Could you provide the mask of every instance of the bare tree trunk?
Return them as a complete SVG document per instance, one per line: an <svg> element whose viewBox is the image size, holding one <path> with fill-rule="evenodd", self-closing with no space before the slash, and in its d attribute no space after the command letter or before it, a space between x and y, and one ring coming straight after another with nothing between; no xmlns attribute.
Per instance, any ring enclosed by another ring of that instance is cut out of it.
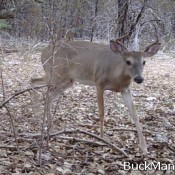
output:
<svg viewBox="0 0 175 175"><path fill-rule="evenodd" d="M121 38L120 41L121 42L127 46L128 46L129 42L131 38L132 34L136 32L136 28L139 23L141 18L145 11L145 5L147 2L147 0L144 0L144 3L140 11L136 17L135 19L131 19L128 12L129 6L129 0L118 0L118 38Z"/></svg>
<svg viewBox="0 0 175 175"><path fill-rule="evenodd" d="M90 40L92 43L92 40L93 42L94 32L96 28L96 19L98 11L98 2L100 1L96 0L95 5L94 17L92 17L92 25L91 36Z"/></svg>
<svg viewBox="0 0 175 175"><path fill-rule="evenodd" d="M129 0L118 0L118 36L119 38L123 36L127 35L128 31L128 23L127 16L128 14ZM123 38L120 40L123 44L126 41L125 38Z"/></svg>

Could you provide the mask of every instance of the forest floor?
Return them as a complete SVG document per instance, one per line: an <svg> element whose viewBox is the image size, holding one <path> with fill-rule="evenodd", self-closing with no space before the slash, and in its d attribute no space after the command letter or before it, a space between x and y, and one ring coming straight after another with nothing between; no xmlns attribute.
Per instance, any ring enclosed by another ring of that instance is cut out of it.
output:
<svg viewBox="0 0 175 175"><path fill-rule="evenodd" d="M133 83L132 88L133 96L148 145L148 155L144 156L140 153L138 146L138 136L135 130L135 125L131 120L128 111L123 102L120 95L109 91L105 91L105 130L104 137L109 143L106 143L98 138L99 132L99 121L96 94L95 88L93 87L76 84L67 90L55 101L52 112L53 114L50 131L51 135L48 141L44 138L41 157L42 166L38 166L41 129L43 125L43 113L41 109L43 106L35 106L35 116L32 110L31 94L28 91L12 98L6 105L7 108L2 107L0 111L0 175L19 175L23 174L40 175L97 175L123 175L128 174L132 175L147 174L175 174L175 170L171 170L164 166L175 165L175 52L166 53L160 52L153 58L147 59L144 72L145 82L140 85ZM1 102L19 91L29 88L29 81L31 77L38 77L44 74L40 60L40 52L31 52L30 50L25 52L7 53L1 54L2 64L2 76L3 82L0 87L0 98ZM161 170L148 167L146 171L142 170L124 170L124 162L132 164L135 168L142 163L161 163ZM110 142L122 150L130 157L125 157L122 153L109 146ZM45 90L44 88L37 90L40 96ZM91 132L96 136L89 136ZM16 132L16 138L13 136Z"/></svg>

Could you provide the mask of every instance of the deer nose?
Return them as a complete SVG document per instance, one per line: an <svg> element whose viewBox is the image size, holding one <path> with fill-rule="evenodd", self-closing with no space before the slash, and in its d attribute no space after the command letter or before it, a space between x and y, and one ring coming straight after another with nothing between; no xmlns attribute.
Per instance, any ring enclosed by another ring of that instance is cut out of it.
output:
<svg viewBox="0 0 175 175"><path fill-rule="evenodd" d="M144 80L144 78L140 76L138 76L134 78L134 81L139 84L141 84Z"/></svg>

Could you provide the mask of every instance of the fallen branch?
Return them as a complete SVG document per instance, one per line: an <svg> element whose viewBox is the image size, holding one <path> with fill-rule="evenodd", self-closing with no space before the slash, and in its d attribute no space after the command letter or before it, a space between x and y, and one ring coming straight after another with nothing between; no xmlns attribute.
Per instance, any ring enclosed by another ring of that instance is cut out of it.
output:
<svg viewBox="0 0 175 175"><path fill-rule="evenodd" d="M18 52L18 50L16 49L9 49L1 48L0 51L4 53L11 53Z"/></svg>
<svg viewBox="0 0 175 175"><path fill-rule="evenodd" d="M42 85L42 86L35 87L31 87L26 89L15 92L15 94L14 94L10 97L5 100L0 104L0 108L4 107L7 103L15 97L19 95L24 93L25 92L35 89L40 89L38 88L46 87L46 85Z"/></svg>
<svg viewBox="0 0 175 175"><path fill-rule="evenodd" d="M87 124L78 124L77 126L85 127L89 128L93 128L91 127L95 128L99 128L99 125L95 125Z"/></svg>
<svg viewBox="0 0 175 175"><path fill-rule="evenodd" d="M79 139L74 137L70 137L58 136L59 139L63 139L68 140L74 142L81 142L92 145L99 146L105 146L107 145L99 142L94 142L93 140L89 140Z"/></svg>
<svg viewBox="0 0 175 175"><path fill-rule="evenodd" d="M101 138L101 137L86 131L78 129L74 129L76 130L63 130L58 132L52 133L49 134L50 138L51 137L62 134L66 134L81 133L87 135L88 135L97 139L100 141L101 141L108 145L115 150L120 152L121 153L126 157L129 158L129 156L122 150L113 144L111 143L107 140L103 138ZM29 137L37 138L41 136L41 134L24 134L23 133L19 134L20 136Z"/></svg>
<svg viewBox="0 0 175 175"><path fill-rule="evenodd" d="M102 141L113 148L114 149L125 155L127 157L129 157L125 152L113 144L111 143L107 140L103 138L101 138L101 137L96 135L83 130L77 129L77 133L78 132L94 137L99 140Z"/></svg>
<svg viewBox="0 0 175 175"><path fill-rule="evenodd" d="M9 145L0 145L0 149L16 149L16 150L20 149L24 149L26 147L22 146L18 146L18 149L17 146Z"/></svg>
<svg viewBox="0 0 175 175"><path fill-rule="evenodd" d="M126 131L137 132L137 130L136 129L124 128L116 128L109 130L112 131ZM151 134L158 134L156 132L147 130L142 130L143 132Z"/></svg>

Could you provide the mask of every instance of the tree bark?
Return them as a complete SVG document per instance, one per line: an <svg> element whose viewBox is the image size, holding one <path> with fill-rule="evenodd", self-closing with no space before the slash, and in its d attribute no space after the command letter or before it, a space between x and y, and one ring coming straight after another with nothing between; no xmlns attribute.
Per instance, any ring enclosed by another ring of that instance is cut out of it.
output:
<svg viewBox="0 0 175 175"><path fill-rule="evenodd" d="M127 35L128 31L128 23L127 25L128 21L127 19L129 4L129 0L118 0L118 36L119 38L123 36ZM125 38L123 38L120 40L123 44L125 42Z"/></svg>
<svg viewBox="0 0 175 175"><path fill-rule="evenodd" d="M96 0L95 5L94 17L92 19L92 25L91 36L90 40L92 43L94 36L94 32L96 28L96 20L98 9L98 4L99 0Z"/></svg>
<svg viewBox="0 0 175 175"><path fill-rule="evenodd" d="M118 0L118 38L120 38L116 40L118 40L122 43L127 46L132 35L135 32L136 28L136 27L140 21L140 20L144 13L145 9L145 5L147 2L147 0L144 0L144 3L140 11L135 19L130 19L130 17L128 13L129 5L129 0Z"/></svg>

